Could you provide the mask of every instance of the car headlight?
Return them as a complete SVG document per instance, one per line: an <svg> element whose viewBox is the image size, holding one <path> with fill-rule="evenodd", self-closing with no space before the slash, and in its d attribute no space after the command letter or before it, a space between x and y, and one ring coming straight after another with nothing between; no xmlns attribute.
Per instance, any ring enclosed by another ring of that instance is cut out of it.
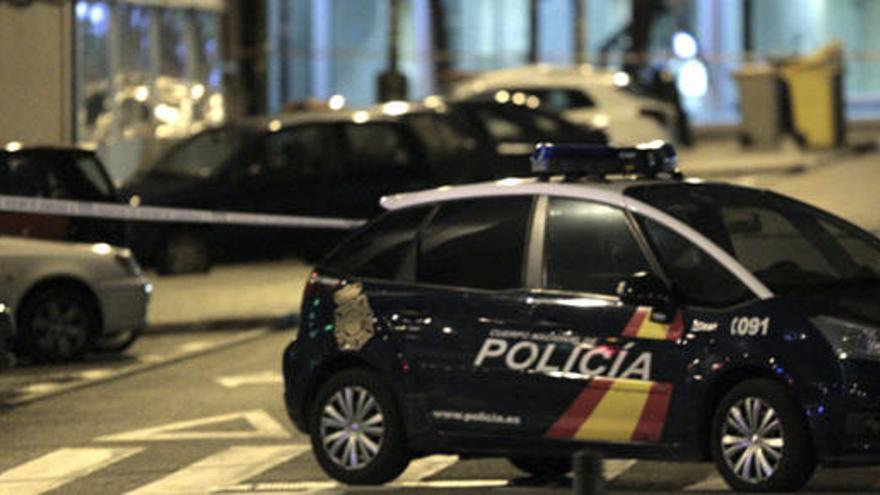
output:
<svg viewBox="0 0 880 495"><path fill-rule="evenodd" d="M127 249L123 249L115 254L115 259L123 268L127 274L134 276L139 276L143 274L140 266L131 252Z"/></svg>
<svg viewBox="0 0 880 495"><path fill-rule="evenodd" d="M832 346L836 354L842 359L857 357L876 359L880 359L880 330L849 321L827 316L821 316L813 319L813 323L822 333Z"/></svg>

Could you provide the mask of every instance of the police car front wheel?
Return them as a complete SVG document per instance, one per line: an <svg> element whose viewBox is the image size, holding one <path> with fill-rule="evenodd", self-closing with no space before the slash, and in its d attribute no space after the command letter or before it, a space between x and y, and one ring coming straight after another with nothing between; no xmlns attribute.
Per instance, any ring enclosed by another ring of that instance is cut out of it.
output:
<svg viewBox="0 0 880 495"><path fill-rule="evenodd" d="M381 484L394 479L405 469L409 462L405 447L402 426L393 396L374 372L363 369L349 369L334 375L320 389L314 402L310 418L312 447L319 464L328 475L341 482L356 485Z"/></svg>
<svg viewBox="0 0 880 495"><path fill-rule="evenodd" d="M729 485L736 490L757 492L792 491L799 489L809 480L816 466L816 462L808 427L800 409L788 390L784 386L768 380L750 380L741 383L729 391L721 401L714 414L712 428L712 451L715 464Z"/></svg>

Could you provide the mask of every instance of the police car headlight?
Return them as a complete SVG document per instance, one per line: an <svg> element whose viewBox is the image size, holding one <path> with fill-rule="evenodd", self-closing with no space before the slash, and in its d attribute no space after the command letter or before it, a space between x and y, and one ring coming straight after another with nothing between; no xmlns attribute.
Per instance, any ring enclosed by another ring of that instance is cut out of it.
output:
<svg viewBox="0 0 880 495"><path fill-rule="evenodd" d="M814 319L813 322L831 344L838 358L845 359L856 357L880 359L880 330L837 318L822 316Z"/></svg>

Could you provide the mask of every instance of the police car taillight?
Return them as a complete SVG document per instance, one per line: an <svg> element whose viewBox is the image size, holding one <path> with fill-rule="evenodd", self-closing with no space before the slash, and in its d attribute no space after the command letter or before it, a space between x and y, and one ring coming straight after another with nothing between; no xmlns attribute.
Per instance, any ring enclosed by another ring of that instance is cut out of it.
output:
<svg viewBox="0 0 880 495"><path fill-rule="evenodd" d="M538 176L564 175L570 177L582 177L603 179L608 176L635 176L649 178L680 178L681 174L677 171L677 153L672 145L659 141L631 147L616 147L578 144L566 144L538 143L531 157L532 173Z"/></svg>

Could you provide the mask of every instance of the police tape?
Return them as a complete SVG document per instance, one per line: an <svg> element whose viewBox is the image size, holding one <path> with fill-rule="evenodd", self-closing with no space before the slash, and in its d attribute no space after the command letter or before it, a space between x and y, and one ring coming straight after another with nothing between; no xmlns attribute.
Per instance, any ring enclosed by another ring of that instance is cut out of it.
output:
<svg viewBox="0 0 880 495"><path fill-rule="evenodd" d="M317 228L339 230L347 230L356 228L364 224L367 220L359 219L234 212L149 206L130 206L121 204L0 195L0 211L119 220L151 222L165 222L199 224L221 224L251 226Z"/></svg>

